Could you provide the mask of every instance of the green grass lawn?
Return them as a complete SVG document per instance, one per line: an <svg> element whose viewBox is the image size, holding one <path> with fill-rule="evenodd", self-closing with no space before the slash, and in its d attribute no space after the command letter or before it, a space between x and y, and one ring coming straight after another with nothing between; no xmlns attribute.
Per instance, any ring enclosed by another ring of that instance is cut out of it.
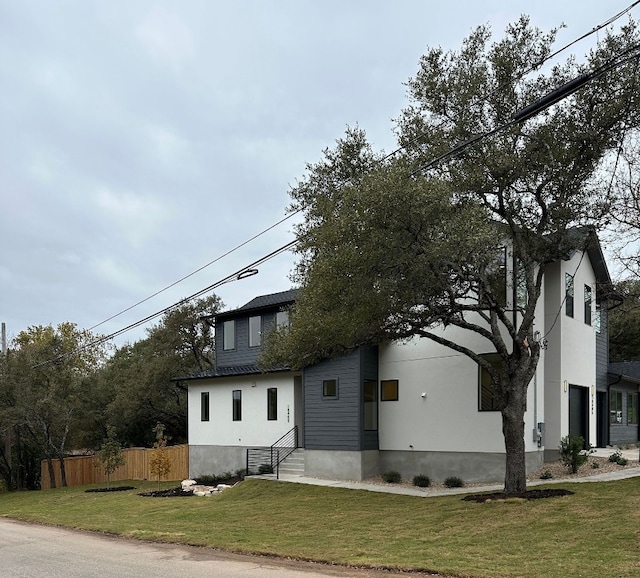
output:
<svg viewBox="0 0 640 578"><path fill-rule="evenodd" d="M144 498L136 493L157 488L152 482L122 482L137 487L135 491L105 493L85 493L84 488L64 488L39 492L0 493L0 515L22 520L111 533L133 538L198 545L248 553L258 553L352 565L424 570L457 576L588 577L640 577L640 477L614 482L557 485L575 491L573 496L525 502L511 501L480 504L461 501L460 496L425 498L250 479L213 498Z"/></svg>

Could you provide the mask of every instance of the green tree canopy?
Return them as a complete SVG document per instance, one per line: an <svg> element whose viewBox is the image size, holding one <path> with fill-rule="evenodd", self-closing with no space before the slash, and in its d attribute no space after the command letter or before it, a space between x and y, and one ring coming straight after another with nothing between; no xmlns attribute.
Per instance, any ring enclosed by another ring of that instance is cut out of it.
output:
<svg viewBox="0 0 640 578"><path fill-rule="evenodd" d="M507 457L505 491L516 494L526 488L524 421L527 387L535 372L541 348L533 337L535 314L547 265L593 242L592 232L603 226L616 195L600 170L640 123L635 85L635 62L623 60L633 53L637 59L639 34L633 21L617 32L609 31L581 65L571 58L550 68L541 64L551 53L555 30L544 35L524 17L507 28L504 38L492 43L489 27L478 27L456 52L432 48L421 58L417 75L408 82L410 103L396 122L400 149L395 155L374 154L362 130L350 130L292 190L293 208L306 216L297 231L299 260L293 279L302 286L289 331L278 331L268 341L262 364L300 367L364 344L419 335L466 354L489 372L502 415ZM518 272L511 284L523 288L516 319L494 280L502 265L499 248L509 244ZM485 338L502 358L501 369L497 369L458 339L451 340L437 328L452 326ZM522 109L582 74L589 75L583 88L531 117L515 121ZM454 156L446 153L459 146Z"/></svg>

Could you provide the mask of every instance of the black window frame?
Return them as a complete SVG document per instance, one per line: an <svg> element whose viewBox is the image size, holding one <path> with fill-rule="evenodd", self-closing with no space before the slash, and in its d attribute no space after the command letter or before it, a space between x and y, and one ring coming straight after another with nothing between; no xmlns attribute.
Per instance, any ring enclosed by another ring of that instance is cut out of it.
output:
<svg viewBox="0 0 640 578"><path fill-rule="evenodd" d="M229 319L222 322L223 336L223 351L232 351L236 349L236 319ZM232 346L228 346L228 334L229 332L228 328L231 328L231 336L229 338Z"/></svg>
<svg viewBox="0 0 640 578"><path fill-rule="evenodd" d="M267 389L267 421L277 421L277 387L272 387Z"/></svg>
<svg viewBox="0 0 640 578"><path fill-rule="evenodd" d="M399 379L387 379L385 380L381 380L380 385L380 402L394 401L398 401L399 397ZM391 389L392 396L388 397L389 389L384 386L387 385L391 385L395 386ZM395 395L392 394L395 389Z"/></svg>
<svg viewBox="0 0 640 578"><path fill-rule="evenodd" d="M377 380L363 379L363 427L364 431L378 431L378 384ZM373 399L367 399L371 397L373 393ZM372 411L373 416L368 415Z"/></svg>
<svg viewBox="0 0 640 578"><path fill-rule="evenodd" d="M232 421L242 421L242 390L232 390Z"/></svg>
<svg viewBox="0 0 640 578"><path fill-rule="evenodd" d="M493 412L500 411L499 404L498 392L493 391L494 385L491 380L491 376L488 370L478 363L478 411L483 412ZM498 353L488 353L479 355L486 360L495 368L501 372L502 359Z"/></svg>
<svg viewBox="0 0 640 578"><path fill-rule="evenodd" d="M201 422L210 422L210 396L208 391L204 392L201 392L201 398L200 396L201 406Z"/></svg>
<svg viewBox="0 0 640 578"><path fill-rule="evenodd" d="M261 346L261 339L263 328L263 320L261 315L255 315L253 316L249 316L248 321L248 346L251 348L256 348ZM253 342L254 334L252 330L252 320L257 320L258 320L257 343Z"/></svg>
<svg viewBox="0 0 640 578"><path fill-rule="evenodd" d="M584 286L584 323L590 326L592 325L592 287L586 284Z"/></svg>
<svg viewBox="0 0 640 578"><path fill-rule="evenodd" d="M565 312L566 316L573 318L574 316L574 304L575 282L574 276L570 274L565 272Z"/></svg>
<svg viewBox="0 0 640 578"><path fill-rule="evenodd" d="M339 395L339 382L337 376L336 378L322 379L322 395L323 399L338 399ZM330 388L333 382L333 393L330 393Z"/></svg>

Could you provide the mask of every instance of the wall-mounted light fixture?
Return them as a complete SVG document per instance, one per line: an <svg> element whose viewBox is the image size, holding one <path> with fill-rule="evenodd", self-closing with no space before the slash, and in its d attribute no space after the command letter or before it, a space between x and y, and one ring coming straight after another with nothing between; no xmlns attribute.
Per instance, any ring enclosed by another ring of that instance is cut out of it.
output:
<svg viewBox="0 0 640 578"><path fill-rule="evenodd" d="M422 398L426 398L427 395L426 392L422 392L421 395Z"/></svg>
<svg viewBox="0 0 640 578"><path fill-rule="evenodd" d="M568 382L569 381L565 380L563 382L563 391L566 393L568 390Z"/></svg>

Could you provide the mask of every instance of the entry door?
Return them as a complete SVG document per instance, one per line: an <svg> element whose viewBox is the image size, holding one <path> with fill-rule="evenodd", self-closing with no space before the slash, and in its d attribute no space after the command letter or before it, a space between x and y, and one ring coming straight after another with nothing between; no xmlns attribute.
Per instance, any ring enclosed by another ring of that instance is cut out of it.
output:
<svg viewBox="0 0 640 578"><path fill-rule="evenodd" d="M571 385L569 391L569 433L574 436L580 436L584 439L585 449L589 446L588 419L588 388Z"/></svg>

